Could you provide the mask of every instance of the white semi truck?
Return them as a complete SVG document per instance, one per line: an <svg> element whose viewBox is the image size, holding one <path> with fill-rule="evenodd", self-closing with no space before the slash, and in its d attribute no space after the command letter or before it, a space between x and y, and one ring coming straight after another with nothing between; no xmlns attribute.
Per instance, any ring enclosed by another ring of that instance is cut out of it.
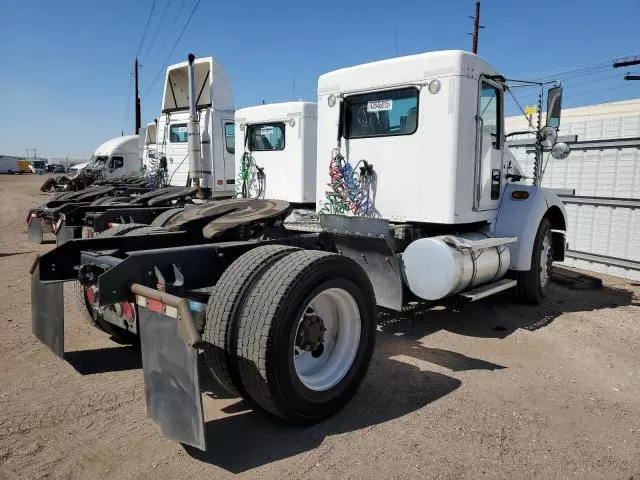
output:
<svg viewBox="0 0 640 480"><path fill-rule="evenodd" d="M196 143L201 167L196 171L191 168L189 156L189 127L190 123L188 61L169 66L166 74L161 113L157 120L157 145L158 155L166 157L168 184L176 186L188 186L197 179L203 197L210 198L232 197L235 190L234 167L234 153L227 138L233 135L234 107L231 86L225 71L221 64L211 57L191 59L194 70L194 91L195 101L194 108L195 122L198 126Z"/></svg>
<svg viewBox="0 0 640 480"><path fill-rule="evenodd" d="M209 202L176 212L161 226L126 225L106 231L103 237L71 241L41 256L32 269L32 317L34 334L62 358L64 351L63 281L78 281L85 293L83 300L93 320L109 309L110 334L140 337L149 415L169 438L206 449L199 375L208 373L226 388L266 412L295 423L317 422L334 414L352 398L366 373L375 347L377 307L400 310L412 301L433 302L456 294L471 302L512 287L525 302L542 302L549 290L552 261L564 259L566 216L561 200L552 192L539 186L545 149L559 159L569 154L567 145L555 142L559 120L561 90L550 88L547 127L536 127L538 159L534 186L523 184L505 144L503 101L511 83L478 56L462 51L439 51L397 58L341 69L321 76L318 82L316 157L302 156L302 172L315 163L315 199L321 229L310 233L288 227L285 221L302 192L306 174L291 176L297 188L271 180L280 160L260 155L274 152L301 130L284 130L284 136L268 128L284 122L281 114L238 113L246 140L236 139L236 154L248 152L269 180L261 187L247 186L243 192L265 198L238 198ZM198 154L189 157L189 178L204 178ZM195 97L191 95L188 132L194 134ZM185 72L192 81L197 75L191 59ZM199 373L199 356L203 355L208 371Z"/></svg>
<svg viewBox="0 0 640 480"><path fill-rule="evenodd" d="M128 174L140 172L142 166L138 146L138 135L127 135L113 138L105 142L97 148L85 169L99 173L100 177L107 180L121 177Z"/></svg>
<svg viewBox="0 0 640 480"><path fill-rule="evenodd" d="M298 207L306 207L315 208L317 108L316 103L297 101L262 105L244 108L236 111L235 116L236 131L235 138L236 172L236 191L240 196L250 198L274 198L285 200Z"/></svg>

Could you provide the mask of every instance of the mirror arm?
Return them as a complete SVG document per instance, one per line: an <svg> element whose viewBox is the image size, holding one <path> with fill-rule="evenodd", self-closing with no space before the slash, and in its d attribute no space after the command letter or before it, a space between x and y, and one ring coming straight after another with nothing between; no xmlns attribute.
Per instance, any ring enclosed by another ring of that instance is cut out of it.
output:
<svg viewBox="0 0 640 480"><path fill-rule="evenodd" d="M511 132L505 135L505 138L508 138L514 135L527 134L535 134L535 132L527 131L514 131L516 132Z"/></svg>

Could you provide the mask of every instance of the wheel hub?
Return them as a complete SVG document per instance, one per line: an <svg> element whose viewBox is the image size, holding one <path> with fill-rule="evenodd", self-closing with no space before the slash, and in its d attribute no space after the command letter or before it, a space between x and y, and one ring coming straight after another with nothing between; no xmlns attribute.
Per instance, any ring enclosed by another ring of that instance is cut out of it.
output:
<svg viewBox="0 0 640 480"><path fill-rule="evenodd" d="M299 326L296 338L296 347L302 350L310 352L315 352L322 348L322 346L324 339L324 332L327 331L321 318L314 313L309 314L305 314L303 319Z"/></svg>

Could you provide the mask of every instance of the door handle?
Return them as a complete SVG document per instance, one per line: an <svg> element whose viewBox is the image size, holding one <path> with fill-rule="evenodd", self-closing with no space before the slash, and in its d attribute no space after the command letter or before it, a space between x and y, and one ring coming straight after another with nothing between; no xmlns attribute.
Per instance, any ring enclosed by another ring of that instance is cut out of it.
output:
<svg viewBox="0 0 640 480"><path fill-rule="evenodd" d="M494 200L499 199L500 195L501 178L501 174L500 169L493 169L491 175L491 199Z"/></svg>

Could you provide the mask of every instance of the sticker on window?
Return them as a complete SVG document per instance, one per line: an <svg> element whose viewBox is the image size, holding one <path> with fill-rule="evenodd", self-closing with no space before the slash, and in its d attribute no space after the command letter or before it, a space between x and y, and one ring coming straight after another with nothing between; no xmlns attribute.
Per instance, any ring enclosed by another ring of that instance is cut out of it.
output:
<svg viewBox="0 0 640 480"><path fill-rule="evenodd" d="M187 127L185 126L182 126L178 127L178 132L181 133L186 133L187 131Z"/></svg>
<svg viewBox="0 0 640 480"><path fill-rule="evenodd" d="M260 133L263 135L269 135L273 133L274 126L265 126L261 128Z"/></svg>
<svg viewBox="0 0 640 480"><path fill-rule="evenodd" d="M388 111L392 109L393 103L393 99L384 99L386 100L381 100L369 101L367 104L367 111L370 112Z"/></svg>

